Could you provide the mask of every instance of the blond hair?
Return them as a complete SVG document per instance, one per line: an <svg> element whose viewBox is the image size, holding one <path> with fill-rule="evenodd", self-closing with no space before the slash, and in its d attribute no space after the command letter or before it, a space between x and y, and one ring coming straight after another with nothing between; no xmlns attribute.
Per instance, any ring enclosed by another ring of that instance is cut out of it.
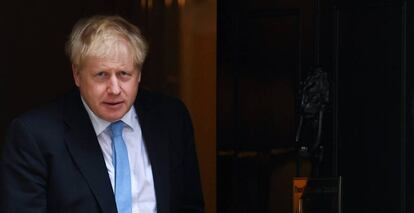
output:
<svg viewBox="0 0 414 213"><path fill-rule="evenodd" d="M87 57L92 56L96 56L100 57L105 56L118 47L120 42L126 41L129 53L132 54L133 60L136 66L140 68L144 62L147 52L148 46L138 27L135 26L119 16L93 16L93 17L82 19L75 24L66 45L66 52L70 59L72 64L80 69Z"/></svg>

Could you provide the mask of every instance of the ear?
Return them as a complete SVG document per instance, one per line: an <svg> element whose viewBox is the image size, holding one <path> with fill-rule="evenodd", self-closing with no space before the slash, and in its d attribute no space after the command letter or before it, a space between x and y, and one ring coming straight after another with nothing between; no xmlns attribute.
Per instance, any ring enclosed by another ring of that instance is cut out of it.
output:
<svg viewBox="0 0 414 213"><path fill-rule="evenodd" d="M138 70L138 83L140 83L141 79L141 70Z"/></svg>
<svg viewBox="0 0 414 213"><path fill-rule="evenodd" d="M75 83L78 88L80 85L80 74L78 69L76 65L72 64L72 72Z"/></svg>

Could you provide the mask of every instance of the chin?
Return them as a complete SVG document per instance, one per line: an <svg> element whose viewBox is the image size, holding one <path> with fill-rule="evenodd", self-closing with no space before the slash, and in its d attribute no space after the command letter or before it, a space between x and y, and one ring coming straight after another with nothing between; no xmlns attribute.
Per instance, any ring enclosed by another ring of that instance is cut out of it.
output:
<svg viewBox="0 0 414 213"><path fill-rule="evenodd" d="M112 114L108 115L108 114L101 116L104 120L111 122L113 122L119 120L123 117L124 114L120 113L116 113L118 114Z"/></svg>

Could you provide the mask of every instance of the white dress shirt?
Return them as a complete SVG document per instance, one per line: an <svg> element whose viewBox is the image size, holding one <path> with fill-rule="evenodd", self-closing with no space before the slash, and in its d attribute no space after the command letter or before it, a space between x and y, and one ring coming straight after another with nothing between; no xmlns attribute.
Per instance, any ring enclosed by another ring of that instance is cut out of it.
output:
<svg viewBox="0 0 414 213"><path fill-rule="evenodd" d="M146 150L136 112L134 107L131 108L121 119L124 123L123 136L127 149L131 175L132 211L134 213L156 213L156 201L153 178L151 166ZM112 159L111 132L109 126L111 123L96 116L91 110L82 97L82 101L87 111L94 128L99 144L101 148L110 179L113 190L114 188L114 168Z"/></svg>

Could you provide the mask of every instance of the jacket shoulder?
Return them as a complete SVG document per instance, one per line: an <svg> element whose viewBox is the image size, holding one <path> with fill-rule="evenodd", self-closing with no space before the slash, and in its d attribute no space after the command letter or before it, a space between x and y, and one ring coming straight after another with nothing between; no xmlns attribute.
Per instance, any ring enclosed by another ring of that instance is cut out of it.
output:
<svg viewBox="0 0 414 213"><path fill-rule="evenodd" d="M15 117L9 125L9 129L12 128L17 124L22 125L34 132L39 131L43 131L48 128L52 131L55 130L63 125L63 113L65 105L76 100L76 92L71 92L64 95L60 96L49 102L45 104L31 109Z"/></svg>
<svg viewBox="0 0 414 213"><path fill-rule="evenodd" d="M151 111L155 110L167 112L182 111L187 111L187 109L185 105L182 100L177 97L166 95L162 93L152 91L144 89L143 89L138 92L140 93L137 98L136 105L136 106L145 108L146 109Z"/></svg>

